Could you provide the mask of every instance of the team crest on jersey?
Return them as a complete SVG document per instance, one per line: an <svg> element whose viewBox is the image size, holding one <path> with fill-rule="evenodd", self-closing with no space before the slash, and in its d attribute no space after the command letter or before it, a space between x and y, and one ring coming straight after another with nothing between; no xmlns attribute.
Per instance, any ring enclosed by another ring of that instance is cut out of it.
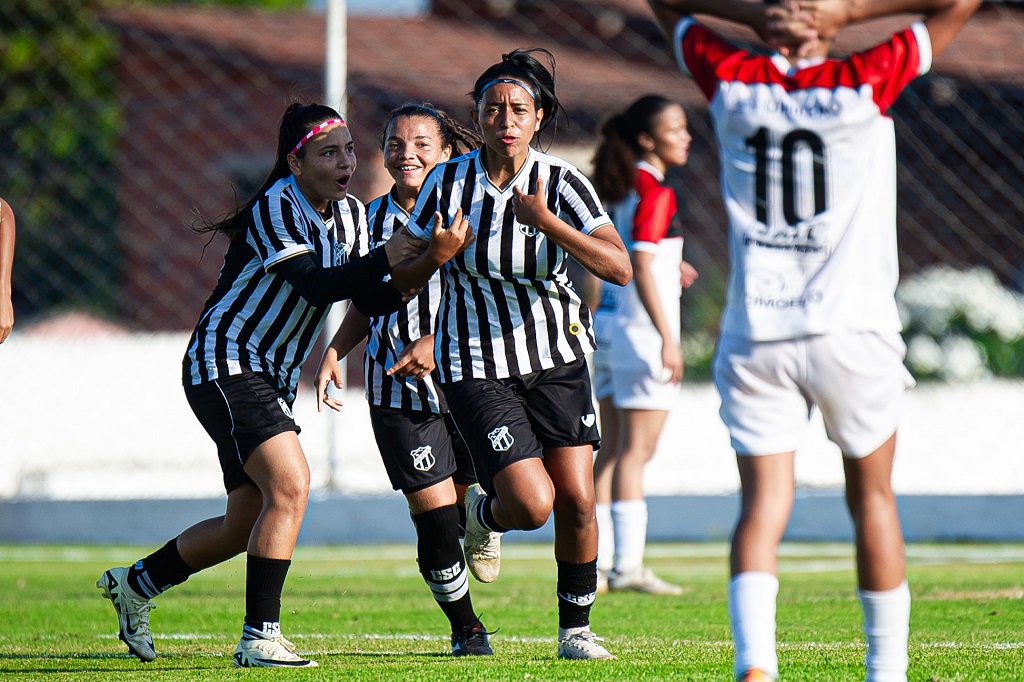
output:
<svg viewBox="0 0 1024 682"><path fill-rule="evenodd" d="M285 414L289 419L293 419L293 414L289 406L286 401L282 398L278 396L277 400L281 408Z"/></svg>
<svg viewBox="0 0 1024 682"><path fill-rule="evenodd" d="M428 471L436 464L436 459L432 453L432 447L428 445L414 449L410 453L414 468L420 471Z"/></svg>
<svg viewBox="0 0 1024 682"><path fill-rule="evenodd" d="M596 420L595 413L591 413L581 417L581 421L585 427L589 428L593 426Z"/></svg>
<svg viewBox="0 0 1024 682"><path fill-rule="evenodd" d="M503 425L495 429L487 435L491 443L493 450L497 452L503 452L509 450L514 443L514 439L509 431L508 427Z"/></svg>
<svg viewBox="0 0 1024 682"><path fill-rule="evenodd" d="M337 266L348 262L349 256L352 250L352 245L341 242L336 242L334 249L334 262Z"/></svg>
<svg viewBox="0 0 1024 682"><path fill-rule="evenodd" d="M537 228L533 226L523 224L519 223L518 226L518 230L528 237L535 237L540 232Z"/></svg>

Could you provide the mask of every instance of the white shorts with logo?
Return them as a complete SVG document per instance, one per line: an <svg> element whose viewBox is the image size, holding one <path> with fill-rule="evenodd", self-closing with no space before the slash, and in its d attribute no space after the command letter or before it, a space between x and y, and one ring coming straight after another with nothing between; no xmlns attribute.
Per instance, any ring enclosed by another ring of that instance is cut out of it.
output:
<svg viewBox="0 0 1024 682"><path fill-rule="evenodd" d="M625 409L670 411L678 400L680 393L678 384L664 382L660 376L656 376L652 366L661 367L661 337L656 335L656 344L642 344L639 348L629 345L623 334L616 334L612 328L615 323L614 315L598 311L594 319L594 327L598 348L592 356L594 396L599 401L610 398L617 409Z"/></svg>
<svg viewBox="0 0 1024 682"><path fill-rule="evenodd" d="M722 401L720 414L729 431L733 449L740 455L764 455L796 451L806 433L812 408L820 409L829 439L838 445L846 457L859 458L872 453L895 433L901 417L905 391L914 385L914 380L903 364L906 348L900 334L844 333L803 337L780 341L754 342L734 336L721 336L713 362L713 379Z"/></svg>

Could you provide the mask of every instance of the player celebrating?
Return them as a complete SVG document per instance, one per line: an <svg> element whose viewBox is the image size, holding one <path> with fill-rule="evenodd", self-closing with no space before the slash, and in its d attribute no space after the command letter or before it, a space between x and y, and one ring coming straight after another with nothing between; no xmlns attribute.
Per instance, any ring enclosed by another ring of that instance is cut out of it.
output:
<svg viewBox="0 0 1024 682"><path fill-rule="evenodd" d="M434 239L429 229L432 219L452 224L468 219L477 240L445 266L445 286L435 334L440 378L454 418L472 454L480 486L471 487L467 496L466 558L473 575L487 583L498 576L497 536L508 529L538 529L554 513L559 623L557 652L562 658L599 659L612 657L589 628L589 616L597 585L597 536L592 469L593 449L599 439L585 355L594 349L589 314L566 277L566 253L598 277L624 285L632 276L627 253L588 180L573 165L531 147L531 142L554 120L561 106L555 95L554 60L546 51L514 50L482 73L473 86L471 115L484 138L484 148L436 167L423 186L409 222L410 232L424 239ZM421 285L435 264L423 256L396 268L393 276L404 285ZM550 71L533 56L540 52L550 58Z"/></svg>
<svg viewBox="0 0 1024 682"><path fill-rule="evenodd" d="M133 566L107 569L97 584L118 611L119 635L134 655L147 662L156 658L148 618L153 598L199 571L246 551L246 608L242 635L232 660L237 667L311 667L317 664L298 655L295 646L280 634L281 593L307 501L309 472L291 410L301 367L333 301L352 298L369 312L401 304L401 295L384 279L393 264L421 252L405 238L395 238L361 258L349 258L366 229L364 206L346 193L356 165L353 141L344 120L329 106L293 104L287 108L280 125L275 165L259 191L228 218L196 229L224 233L230 240L220 278L197 323L183 361L183 382L189 405L216 444L228 497L225 515L197 523Z"/></svg>
<svg viewBox="0 0 1024 682"><path fill-rule="evenodd" d="M364 356L365 385L374 435L394 489L404 491L417 533L417 553L419 570L452 627L451 644L453 656L492 655L486 630L474 613L459 535L465 512L461 503L469 485L476 481L471 458L451 420L443 395L432 377L434 362L434 322L441 294L441 275L436 272L421 293L395 313L369 318L351 307L322 359L316 382L318 403L339 411L341 403L327 394L330 384L343 387L339 361L370 333ZM424 179L438 162L447 161L460 143L469 149L479 147L479 138L433 107L425 104L406 104L391 113L382 133L383 163L395 182L389 193L371 202L367 208L370 244L384 243L406 223Z"/></svg>
<svg viewBox="0 0 1024 682"><path fill-rule="evenodd" d="M709 100L719 144L722 188L730 224L731 271L713 375L722 400L721 412L736 452L742 488L741 514L732 541L729 611L735 645L734 674L750 681L777 677L775 641L777 550L790 513L794 492L793 456L813 405L821 410L829 437L843 451L847 500L855 531L859 591L867 643L867 681L906 680L910 595L905 578L904 546L890 479L903 392L913 382L902 363L905 351L894 296L898 275L895 215L895 153L893 121L884 114L910 80L929 70L933 56L944 50L977 6L978 0L803 0L775 8L735 0L651 0L655 15L670 38L681 68L692 75ZM874 47L841 60L827 58L832 36L846 23L902 12L923 13L925 18ZM750 26L763 37L777 39L787 55L758 56L727 43L691 18L690 13L705 13Z"/></svg>
<svg viewBox="0 0 1024 682"><path fill-rule="evenodd" d="M652 458L668 414L677 399L684 361L680 345L680 287L691 285L697 276L696 270L682 259L683 239L673 190L663 182L668 167L685 165L691 140L684 110L678 103L657 95L647 95L606 121L594 161L594 183L630 253L634 278L625 288L603 281L594 325L599 347L593 357L595 394L600 403L602 444L594 464L599 532L599 588L677 595L682 588L665 582L643 565L648 517L643 488L643 466Z"/></svg>

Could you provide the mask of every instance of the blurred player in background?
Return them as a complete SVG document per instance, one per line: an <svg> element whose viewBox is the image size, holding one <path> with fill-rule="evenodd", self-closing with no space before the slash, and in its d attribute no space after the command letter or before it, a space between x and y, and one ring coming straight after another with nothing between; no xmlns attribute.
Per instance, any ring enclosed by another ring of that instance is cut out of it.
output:
<svg viewBox="0 0 1024 682"><path fill-rule="evenodd" d="M322 359L316 381L318 409L325 405L339 411L342 403L328 394L330 384L343 388L340 362L369 334L364 354L364 380L375 439L393 487L405 494L417 534L417 566L451 626L452 655L492 655L487 631L474 612L460 537L465 515L463 500L467 489L476 479L471 458L448 413L448 406L432 374L435 368L433 331L441 292L441 274L435 272L418 296L392 314L369 318L351 306ZM455 153L479 147L480 138L428 104L407 104L391 112L381 135L384 166L395 182L390 192L367 205L369 247L384 243L406 223L425 178L438 162L447 161Z"/></svg>
<svg viewBox="0 0 1024 682"><path fill-rule="evenodd" d="M556 118L561 107L555 94L554 58L544 50L514 50L484 71L473 86L471 115L484 140L484 148L437 166L426 181L408 223L413 235L433 240L429 227L437 214L447 224L468 219L477 240L445 266L445 284L436 331L436 353L441 382L457 425L472 454L480 485L470 487L467 497L466 560L473 575L485 583L495 580L501 567L498 540L504 531L538 529L554 514L558 617L558 656L575 659L605 659L613 657L590 629L590 610L597 590L597 535L593 481L593 449L600 440L585 356L594 348L589 313L565 275L567 253L599 278L625 284L632 275L627 252L587 178L569 163L532 148L531 143ZM421 286L426 280L417 261L397 267L393 275L405 286ZM548 58L550 69L538 61L535 54Z"/></svg>
<svg viewBox="0 0 1024 682"><path fill-rule="evenodd" d="M595 394L600 406L602 445L594 463L599 533L599 589L629 590L658 594L681 595L682 589L659 578L643 562L647 536L648 514L643 488L643 467L652 458L670 410L676 402L685 365L680 342L680 288L691 286L698 274L683 258L683 238L674 191L664 181L668 167L686 165L691 139L683 106L659 95L647 95L605 121L594 161L593 182L631 256L633 280L624 287L603 281L594 323L598 347L593 357Z"/></svg>
<svg viewBox="0 0 1024 682"><path fill-rule="evenodd" d="M14 316L12 297L11 281L15 244L15 215L9 203L0 198L0 344L6 339L13 328Z"/></svg>
<svg viewBox="0 0 1024 682"><path fill-rule="evenodd" d="M206 304L190 340L182 366L185 395L198 419L217 445L227 496L226 514L198 523L130 567L105 570L97 585L112 602L119 617L119 636L143 662L155 659L148 614L153 598L199 571L246 551L246 607L242 635L232 660L237 667L311 667L317 664L300 656L280 631L281 594L307 501L310 475L291 410L301 366L321 329L332 301L350 298L368 314L396 308L403 298L385 279L394 263L422 252L420 247L399 236L361 258L352 258L358 240L366 238L365 208L346 192L357 162L348 126L336 111L326 106L293 104L287 108L280 125L275 164L260 190L227 218L195 228L201 232L222 233L230 239L219 281Z"/></svg>
<svg viewBox="0 0 1024 682"><path fill-rule="evenodd" d="M866 668L868 682L906 681L910 594L905 578L904 545L890 478L904 392L913 382L902 362L905 352L894 296L898 275L896 240L896 166L893 122L885 113L909 82L930 69L933 57L945 49L978 5L978 0L799 0L775 7L735 0L650 0L654 13L675 51L680 68L691 75L708 99L719 144L722 192L729 216L731 271L713 373L722 400L721 413L736 451L742 488L741 514L732 541L729 611L735 645L734 674L745 681L773 679L778 675L775 637L778 548L790 514L794 493L794 456L813 406L821 410L828 436L843 451L847 501L855 531L859 593L867 642ZM925 17L875 47L842 59L827 59L833 36L846 24L907 11ZM692 19L692 13L704 13L745 25L781 49L774 55L758 55L732 45Z"/></svg>

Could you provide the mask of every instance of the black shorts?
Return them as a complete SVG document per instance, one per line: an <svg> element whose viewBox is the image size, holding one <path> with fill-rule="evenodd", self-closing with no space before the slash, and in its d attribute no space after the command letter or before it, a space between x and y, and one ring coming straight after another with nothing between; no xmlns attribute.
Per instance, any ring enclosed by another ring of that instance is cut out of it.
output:
<svg viewBox="0 0 1024 682"><path fill-rule="evenodd" d="M464 443L448 414L437 414L427 411L406 411L393 408L370 405L370 420L379 450L393 488L408 495L450 478L457 484L470 485L476 481L472 460Z"/></svg>
<svg viewBox="0 0 1024 682"><path fill-rule="evenodd" d="M256 485L243 469L244 463L255 448L275 435L288 431L301 432L293 418L291 408L283 393L277 389L275 380L267 374L248 372L242 374L222 377L196 385L185 384L184 389L189 405L204 428L216 444L223 475L225 488L228 493L243 484Z"/></svg>
<svg viewBox="0 0 1024 682"><path fill-rule="evenodd" d="M524 376L501 379L469 379L444 385L444 391L456 423L472 454L479 483L489 493L493 493L491 482L496 474L514 462L533 457L543 457L543 449L590 444L596 449L601 441L592 397L590 377L585 358L566 365L535 372Z"/></svg>

